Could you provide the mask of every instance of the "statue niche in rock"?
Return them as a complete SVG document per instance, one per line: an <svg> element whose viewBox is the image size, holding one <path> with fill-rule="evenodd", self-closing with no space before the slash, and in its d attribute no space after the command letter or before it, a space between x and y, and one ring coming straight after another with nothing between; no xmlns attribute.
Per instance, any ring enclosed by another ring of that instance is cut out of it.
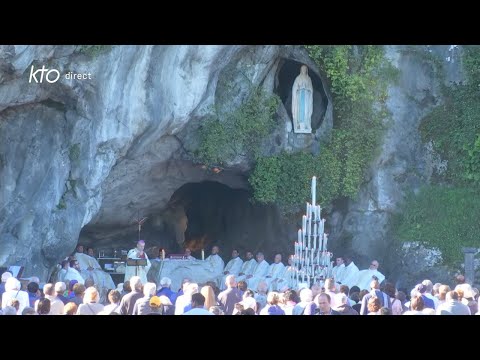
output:
<svg viewBox="0 0 480 360"><path fill-rule="evenodd" d="M296 133L312 133L311 123L311 119L313 111L313 88L311 79L308 74L308 69L306 65L301 65L300 74L295 78L292 89L292 105L293 127L293 131Z"/></svg>

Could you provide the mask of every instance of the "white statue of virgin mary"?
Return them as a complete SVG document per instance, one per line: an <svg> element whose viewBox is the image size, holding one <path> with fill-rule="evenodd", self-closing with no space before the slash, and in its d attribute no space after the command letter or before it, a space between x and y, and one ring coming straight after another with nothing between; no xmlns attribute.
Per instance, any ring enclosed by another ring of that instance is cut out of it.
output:
<svg viewBox="0 0 480 360"><path fill-rule="evenodd" d="M313 110L313 88L311 79L308 74L308 69L306 65L302 65L301 68L300 73L295 80L292 89L292 105L293 127L293 131L296 133L311 133L312 130L311 125L311 118Z"/></svg>

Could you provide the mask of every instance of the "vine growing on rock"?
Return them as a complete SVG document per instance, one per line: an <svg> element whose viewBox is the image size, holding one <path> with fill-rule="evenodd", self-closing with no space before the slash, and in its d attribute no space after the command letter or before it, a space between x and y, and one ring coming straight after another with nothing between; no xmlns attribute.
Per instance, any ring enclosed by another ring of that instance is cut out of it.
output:
<svg viewBox="0 0 480 360"><path fill-rule="evenodd" d="M344 197L355 198L361 185L364 181L367 168L376 154L384 126L383 121L388 115L384 107L387 85L396 78L397 72L386 59L383 47L379 46L305 46L308 52L322 70L327 74L333 95L334 117L334 127L329 140L322 144L319 156L314 156L308 153L288 154L284 153L258 161L249 180L254 190L254 199L263 203L276 203L288 212L294 211L309 198L309 178L314 175L318 176L317 187L317 197L324 206L337 198Z"/></svg>
<svg viewBox="0 0 480 360"><path fill-rule="evenodd" d="M419 128L423 142L433 144L433 148L447 165L446 171L436 172L432 178L432 184L427 186L416 196L412 195L408 197L394 230L396 237L403 241L417 240L429 245L439 247L444 255L444 262L451 265L462 258L461 246L478 246L478 218L480 218L479 194L480 184L480 96L479 92L480 78L480 48L476 46L463 48L463 64L467 82L446 87L442 89L443 102L422 120Z"/></svg>
<svg viewBox="0 0 480 360"><path fill-rule="evenodd" d="M199 132L200 144L194 153L197 160L208 165L224 165L235 160L238 156L243 156L253 160L258 157L261 144L264 139L273 129L275 125L274 116L279 104L279 98L275 95L269 95L262 88L258 87L252 90L248 98L235 110L229 113L221 115L217 112L203 122Z"/></svg>

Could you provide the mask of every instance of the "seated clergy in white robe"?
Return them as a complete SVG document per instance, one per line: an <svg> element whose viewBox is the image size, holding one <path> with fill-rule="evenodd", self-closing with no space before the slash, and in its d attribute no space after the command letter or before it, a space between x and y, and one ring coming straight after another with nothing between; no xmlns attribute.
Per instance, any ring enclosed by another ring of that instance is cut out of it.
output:
<svg viewBox="0 0 480 360"><path fill-rule="evenodd" d="M369 286L373 279L374 280L378 280L379 284L380 284L385 280L385 276L377 270L379 265L379 264L377 260L373 260L370 265L369 269L363 270L358 273L356 285L362 290L363 289L369 289L365 286Z"/></svg>
<svg viewBox="0 0 480 360"><path fill-rule="evenodd" d="M349 254L348 256L344 256L344 261L345 269L343 273L343 276L340 282L342 286L343 285L347 285L350 288L356 285L357 281L357 278L359 270L352 260L351 256ZM368 290L369 288L370 287L365 288Z"/></svg>
<svg viewBox="0 0 480 360"><path fill-rule="evenodd" d="M239 253L237 249L233 249L232 254L232 258L227 264L223 270L223 274L217 278L217 284L221 290L225 290L225 285L226 277L229 275L233 275L238 276L243 264L243 260L239 257Z"/></svg>
<svg viewBox="0 0 480 360"><path fill-rule="evenodd" d="M286 266L284 271L282 275L276 280L277 291L282 292L286 291L288 289L297 289L296 269L292 264L293 261L292 256L289 256L288 261L288 266Z"/></svg>
<svg viewBox="0 0 480 360"><path fill-rule="evenodd" d="M256 289L259 282L264 280L265 276L266 276L268 271L269 265L264 259L264 255L262 252L258 252L256 256L257 260L257 264L252 274L253 275L248 275L246 278L248 288L252 289Z"/></svg>
<svg viewBox="0 0 480 360"><path fill-rule="evenodd" d="M267 274L263 280L267 283L269 291L278 291L278 282L282 277L285 270L285 265L281 262L282 258L282 254L277 253L274 258L274 263L270 264L268 268Z"/></svg>
<svg viewBox="0 0 480 360"><path fill-rule="evenodd" d="M81 276L85 279L92 278L94 282L98 287L99 292L102 293L108 289L115 289L116 287L110 274L104 272L98 262L95 258L83 253L77 252L74 256L79 264L80 272Z"/></svg>
<svg viewBox="0 0 480 360"><path fill-rule="evenodd" d="M71 260L68 267L62 277L61 279L60 277L60 273L59 276L58 281L62 281L66 283L67 285L71 280L75 280L79 283L82 284L86 283L80 272L79 262L76 260ZM65 269L63 269L59 272L61 272Z"/></svg>
<svg viewBox="0 0 480 360"><path fill-rule="evenodd" d="M212 250L211 255L208 256L205 260L205 262L210 263L210 269L213 273L211 279L214 280L221 275L225 266L223 259L218 255L219 250L219 246L213 246L211 252Z"/></svg>
<svg viewBox="0 0 480 360"><path fill-rule="evenodd" d="M332 277L333 277L336 284L341 284L344 280L344 278L345 266L343 257L337 257L336 260L336 266L333 267L332 272Z"/></svg>
<svg viewBox="0 0 480 360"><path fill-rule="evenodd" d="M252 252L247 250L246 255L246 259L243 263L239 273L237 277L236 278L237 283L240 281L244 281L248 275L252 275L255 268L257 264L257 262L254 257Z"/></svg>
<svg viewBox="0 0 480 360"><path fill-rule="evenodd" d="M133 276L139 276L143 285L147 283L147 274L151 266L151 263L145 251L144 252L145 244L145 240L138 240L136 248L130 250L127 254L127 259L133 259L137 260L142 259L146 259L147 265L145 266L126 266L124 282L128 280Z"/></svg>

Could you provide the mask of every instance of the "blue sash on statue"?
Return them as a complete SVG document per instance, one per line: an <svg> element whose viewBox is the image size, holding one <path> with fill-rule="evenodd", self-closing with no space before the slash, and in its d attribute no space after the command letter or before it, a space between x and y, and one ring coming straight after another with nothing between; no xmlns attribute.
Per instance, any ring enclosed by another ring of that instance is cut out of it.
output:
<svg viewBox="0 0 480 360"><path fill-rule="evenodd" d="M300 89L299 103L298 110L299 114L298 115L298 119L299 123L304 123L305 121L305 89Z"/></svg>

